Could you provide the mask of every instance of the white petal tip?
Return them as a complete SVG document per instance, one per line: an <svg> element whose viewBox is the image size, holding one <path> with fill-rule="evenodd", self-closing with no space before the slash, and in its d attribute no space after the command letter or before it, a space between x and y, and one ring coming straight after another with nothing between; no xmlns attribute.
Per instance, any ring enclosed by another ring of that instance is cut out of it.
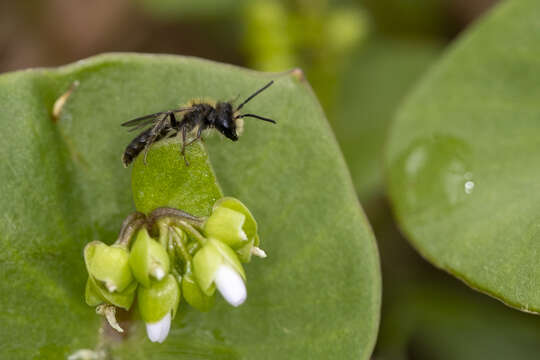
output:
<svg viewBox="0 0 540 360"><path fill-rule="evenodd" d="M260 258L266 258L267 256L266 252L262 249L258 247L253 247L251 250L251 254Z"/></svg>
<svg viewBox="0 0 540 360"><path fill-rule="evenodd" d="M164 278L166 274L164 269L160 266L155 266L152 270L151 274L153 277L159 281L160 281Z"/></svg>
<svg viewBox="0 0 540 360"><path fill-rule="evenodd" d="M155 323L146 323L146 327L148 338L153 342L163 343L167 337L170 329L171 321L171 314L169 311L162 319Z"/></svg>
<svg viewBox="0 0 540 360"><path fill-rule="evenodd" d="M105 284L105 286L110 293L111 291L111 293L116 291L117 289L116 285L112 282L110 281L106 281Z"/></svg>
<svg viewBox="0 0 540 360"><path fill-rule="evenodd" d="M239 274L229 266L223 265L217 269L215 276L215 283L218 290L226 301L231 305L236 307L244 303L247 297L247 291L243 280Z"/></svg>
<svg viewBox="0 0 540 360"><path fill-rule="evenodd" d="M248 239L247 235L242 228L241 230L240 228L239 232L239 236L243 241L247 241Z"/></svg>

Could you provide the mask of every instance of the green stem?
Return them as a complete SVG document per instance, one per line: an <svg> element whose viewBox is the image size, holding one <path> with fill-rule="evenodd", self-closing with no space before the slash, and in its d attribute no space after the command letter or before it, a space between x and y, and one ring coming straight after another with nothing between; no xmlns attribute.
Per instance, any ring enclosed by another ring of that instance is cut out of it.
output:
<svg viewBox="0 0 540 360"><path fill-rule="evenodd" d="M173 208L166 207L162 207L154 210L148 215L148 220L149 224L153 225L157 221L163 218L171 218L181 220L189 224L198 228L202 227L206 220L206 218L202 217L198 217L188 213L182 210Z"/></svg>
<svg viewBox="0 0 540 360"><path fill-rule="evenodd" d="M146 216L142 213L136 212L131 214L123 221L119 235L114 245L120 245L128 248L131 240L136 231L146 224Z"/></svg>
<svg viewBox="0 0 540 360"><path fill-rule="evenodd" d="M165 247L165 249L168 249L169 237L169 227L167 222L165 221L158 221L157 226L158 224L159 236L159 241L161 245Z"/></svg>
<svg viewBox="0 0 540 360"><path fill-rule="evenodd" d="M181 255L185 261L185 262L189 262L192 261L192 257L187 250L184 243L181 239L181 234L177 233L182 230L179 229L174 227L172 227L173 233L173 237L176 249L179 250Z"/></svg>
<svg viewBox="0 0 540 360"><path fill-rule="evenodd" d="M178 271L177 269L173 267L171 271L173 275L176 279L179 284L183 283L182 282L182 276Z"/></svg>
<svg viewBox="0 0 540 360"><path fill-rule="evenodd" d="M186 233L191 237L197 240L201 246L203 246L207 243L207 239L195 228L191 225L183 220L182 220L175 218L169 218L170 224L171 224L178 227Z"/></svg>
<svg viewBox="0 0 540 360"><path fill-rule="evenodd" d="M184 261L185 266L184 273L187 273L191 271L191 267L192 257L185 245L186 245L182 240L182 234L180 229L173 226L171 232L173 241L176 252Z"/></svg>

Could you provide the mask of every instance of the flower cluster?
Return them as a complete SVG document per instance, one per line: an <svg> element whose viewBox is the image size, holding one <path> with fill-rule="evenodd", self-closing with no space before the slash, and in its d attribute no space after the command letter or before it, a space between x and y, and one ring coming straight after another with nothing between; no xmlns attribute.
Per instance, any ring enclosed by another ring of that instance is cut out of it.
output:
<svg viewBox="0 0 540 360"><path fill-rule="evenodd" d="M98 241L87 244L84 251L84 258L89 276L87 281L85 298L88 305L95 306L98 313L104 315L114 329L123 332L115 318L116 308L130 309L136 297L140 314L145 323L149 339L154 342L163 342L167 337L171 324L182 298L190 305L202 311L211 309L216 289L230 305L239 306L246 300L247 294L245 283L246 277L242 264L250 261L252 255L266 258L266 253L258 247L257 224L249 210L237 199L227 197L216 201L209 218L199 218L178 209L168 208L158 208L147 216L137 213L130 215L124 222L118 240L110 246Z"/></svg>

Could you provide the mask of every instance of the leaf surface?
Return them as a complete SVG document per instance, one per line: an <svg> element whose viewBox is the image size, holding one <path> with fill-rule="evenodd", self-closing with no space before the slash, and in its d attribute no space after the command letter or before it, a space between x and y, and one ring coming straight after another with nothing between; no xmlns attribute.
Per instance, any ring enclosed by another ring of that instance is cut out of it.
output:
<svg viewBox="0 0 540 360"><path fill-rule="evenodd" d="M540 4L534 0L504 2L460 39L420 85L400 110L392 129L387 149L386 161L389 190L396 215L405 234L421 254L437 266L448 271L477 289L525 311L540 312L540 240L539 223L540 203L537 198L540 188L539 146L540 88L540 63L537 56L540 48L535 36L540 30Z"/></svg>

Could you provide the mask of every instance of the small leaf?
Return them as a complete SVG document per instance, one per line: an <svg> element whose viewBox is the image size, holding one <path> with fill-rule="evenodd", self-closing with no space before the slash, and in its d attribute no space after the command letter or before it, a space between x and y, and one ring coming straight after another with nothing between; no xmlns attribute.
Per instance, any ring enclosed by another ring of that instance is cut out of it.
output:
<svg viewBox="0 0 540 360"><path fill-rule="evenodd" d="M189 166L186 165L180 152L181 146L178 140L172 139L159 142L152 146L146 161L152 165L144 165L144 154L136 158L133 165L132 180L133 197L137 210L148 213L158 207L172 207L187 210L192 214L198 216L207 216L210 212L209 204L214 204L222 195L204 148L198 141L186 148L186 158L189 162Z"/></svg>

